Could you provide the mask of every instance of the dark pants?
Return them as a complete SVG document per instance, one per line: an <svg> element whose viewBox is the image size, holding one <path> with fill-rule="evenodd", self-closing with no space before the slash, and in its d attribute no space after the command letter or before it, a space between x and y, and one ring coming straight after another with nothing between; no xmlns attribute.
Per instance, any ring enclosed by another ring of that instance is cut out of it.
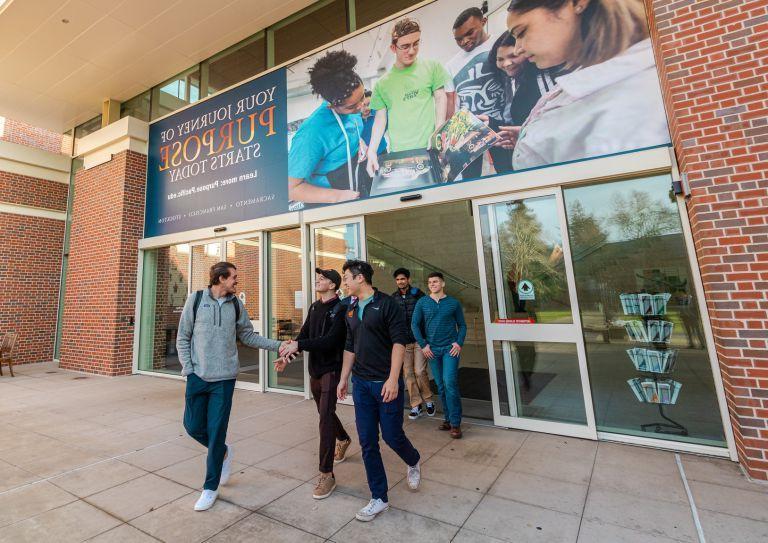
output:
<svg viewBox="0 0 768 543"><path fill-rule="evenodd" d="M385 443L409 466L415 466L421 457L403 432L404 385L403 380L399 379L399 389L397 399L384 403L381 394L383 382L368 381L352 376L352 384L357 430L369 487L373 498L388 501L387 492L388 484L379 446L379 425Z"/></svg>
<svg viewBox="0 0 768 543"><path fill-rule="evenodd" d="M216 490L219 485L223 462L226 452L226 436L232 403L235 380L229 380L214 382L206 382L193 373L187 377L185 400L184 426L190 436L208 449L206 475L205 482L203 488L209 490Z"/></svg>
<svg viewBox="0 0 768 543"><path fill-rule="evenodd" d="M339 372L328 372L317 379L310 377L310 387L316 404L320 419L319 424L320 441L319 450L319 471L324 474L333 472L335 446L336 440L343 441L351 439L336 414L337 387L339 383Z"/></svg>
<svg viewBox="0 0 768 543"><path fill-rule="evenodd" d="M492 158L495 171L500 174L512 171L512 151L508 149L504 149L500 147L492 147L489 151ZM484 154L477 158L464 169L462 173L462 179L467 180L473 179L481 177Z"/></svg>

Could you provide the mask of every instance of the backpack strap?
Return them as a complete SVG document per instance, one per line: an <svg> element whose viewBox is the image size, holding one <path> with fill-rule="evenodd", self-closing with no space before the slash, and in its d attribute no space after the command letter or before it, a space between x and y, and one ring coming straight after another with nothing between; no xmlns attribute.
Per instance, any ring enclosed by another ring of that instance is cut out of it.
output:
<svg viewBox="0 0 768 543"><path fill-rule="evenodd" d="M240 301L239 299L236 295L233 300L234 304L235 314L236 319L235 320L235 329L237 326L237 322L239 321L240 315Z"/></svg>
<svg viewBox="0 0 768 543"><path fill-rule="evenodd" d="M196 321L197 313L199 307L202 299L203 290L199 290L195 292L195 297L193 305L193 331L194 327Z"/></svg>

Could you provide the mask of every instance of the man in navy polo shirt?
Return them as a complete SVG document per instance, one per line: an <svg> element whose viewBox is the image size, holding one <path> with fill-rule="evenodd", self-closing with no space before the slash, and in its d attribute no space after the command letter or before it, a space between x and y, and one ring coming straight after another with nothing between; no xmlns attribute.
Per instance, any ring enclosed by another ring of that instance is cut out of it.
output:
<svg viewBox="0 0 768 543"><path fill-rule="evenodd" d="M404 314L394 299L372 288L373 269L369 263L352 259L343 265L343 278L347 291L354 299L346 314L347 335L340 381L337 390L339 399L345 399L348 389L348 379L351 372L357 430L368 482L372 495L371 501L356 514L357 520L370 521L389 508L387 492L388 484L379 446L379 426L384 441L408 465L407 481L410 488L416 491L420 482L420 455L403 432L404 388L401 372L408 334Z"/></svg>

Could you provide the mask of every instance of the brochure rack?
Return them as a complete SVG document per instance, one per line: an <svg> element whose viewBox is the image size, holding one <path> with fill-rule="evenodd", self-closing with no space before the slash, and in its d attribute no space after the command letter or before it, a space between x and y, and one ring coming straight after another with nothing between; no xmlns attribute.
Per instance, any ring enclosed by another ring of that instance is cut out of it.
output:
<svg viewBox="0 0 768 543"><path fill-rule="evenodd" d="M675 323L664 320L666 313L666 305L672 295L666 293L654 294L638 293L636 294L621 294L620 299L625 315L639 316L641 320L626 321L625 326L630 340L643 345L626 350L639 376L628 380L628 384L638 401L643 403L656 404L663 422L653 422L640 425L643 431L688 436L688 429L668 416L664 412L665 405L676 405L682 384L670 378L677 364L677 350L668 348Z"/></svg>

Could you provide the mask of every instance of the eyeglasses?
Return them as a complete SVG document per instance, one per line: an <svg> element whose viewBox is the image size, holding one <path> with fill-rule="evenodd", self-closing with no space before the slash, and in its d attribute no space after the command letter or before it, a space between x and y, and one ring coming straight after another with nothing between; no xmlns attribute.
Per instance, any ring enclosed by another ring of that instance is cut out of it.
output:
<svg viewBox="0 0 768 543"><path fill-rule="evenodd" d="M411 48L415 50L419 48L420 40L418 40L414 42L409 44L404 44L400 45L395 43L395 47L399 50L404 51L411 49Z"/></svg>

